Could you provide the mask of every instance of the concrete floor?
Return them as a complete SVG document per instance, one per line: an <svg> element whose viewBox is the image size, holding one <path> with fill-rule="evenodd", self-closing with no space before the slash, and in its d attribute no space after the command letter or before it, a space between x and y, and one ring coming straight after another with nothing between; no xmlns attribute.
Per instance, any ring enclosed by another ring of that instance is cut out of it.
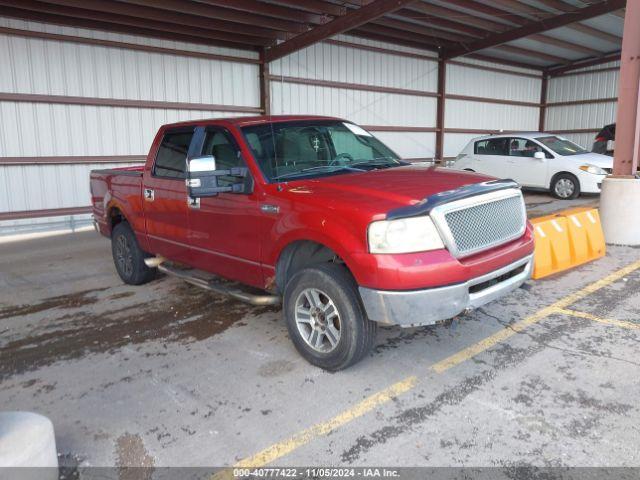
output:
<svg viewBox="0 0 640 480"><path fill-rule="evenodd" d="M596 317L627 322L615 324L559 313L531 316L556 301L640 259L640 249L611 246L605 258L572 271L537 282L448 325L411 329L382 328L372 355L347 371L331 374L310 366L293 349L277 309L256 308L210 294L166 276L140 288L124 285L114 273L108 241L92 232L0 245L0 403L2 410L31 410L47 415L54 423L62 462L81 465L228 466L271 447L261 459L271 459L271 465L436 466L640 466L640 289L640 270L631 271L569 307ZM547 195L528 195L531 210L554 209ZM470 356L465 349L489 337L488 349ZM402 385L402 391L390 398L376 394L392 385ZM460 351L459 362L445 369L433 368ZM376 398L371 407L359 412L360 401ZM341 421L326 429L327 421L337 416ZM524 329L517 322L533 318Z"/></svg>

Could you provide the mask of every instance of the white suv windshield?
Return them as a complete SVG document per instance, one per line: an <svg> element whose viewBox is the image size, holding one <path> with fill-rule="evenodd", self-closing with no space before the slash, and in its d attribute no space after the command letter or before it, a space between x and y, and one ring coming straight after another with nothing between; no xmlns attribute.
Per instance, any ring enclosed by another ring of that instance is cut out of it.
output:
<svg viewBox="0 0 640 480"><path fill-rule="evenodd" d="M404 165L395 153L368 132L354 124L332 120L277 122L241 128L244 136L264 174L272 181L301 177L322 176L343 173L351 171L363 171Z"/></svg>
<svg viewBox="0 0 640 480"><path fill-rule="evenodd" d="M538 137L535 139L553 151L557 154L563 156L568 156L586 153L589 153L585 149L566 139L555 136L548 136L544 137Z"/></svg>

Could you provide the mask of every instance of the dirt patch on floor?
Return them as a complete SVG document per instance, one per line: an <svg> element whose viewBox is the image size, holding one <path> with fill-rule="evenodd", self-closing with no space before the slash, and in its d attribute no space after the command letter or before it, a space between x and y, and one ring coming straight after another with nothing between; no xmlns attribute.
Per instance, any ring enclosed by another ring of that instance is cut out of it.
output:
<svg viewBox="0 0 640 480"><path fill-rule="evenodd" d="M126 433L117 439L115 448L116 460L116 464L119 468L118 471L120 480L149 480L152 478L154 469L154 458L148 453L140 436Z"/></svg>
<svg viewBox="0 0 640 480"><path fill-rule="evenodd" d="M106 288L95 289L87 290L71 294L47 298L41 302L34 304L27 304L5 307L0 309L0 319L4 319L33 314L52 309L68 309L81 307L96 303L98 300L97 294L102 291L106 290Z"/></svg>
<svg viewBox="0 0 640 480"><path fill-rule="evenodd" d="M55 305L56 310L44 325L29 331L25 337L11 341L0 350L0 380L18 373L34 370L57 361L83 357L89 353L99 353L110 352L126 345L139 344L150 341L171 342L187 342L200 341L222 332L249 314L258 314L278 310L272 307L253 307L229 298L215 295L186 284L181 284L159 301L134 304L103 312L96 312L91 309L69 312L67 308L75 308L97 302L96 298L88 296L89 292L73 295L71 300L64 300L60 297L45 300L40 306ZM43 310L34 307L28 313L21 309L22 315Z"/></svg>

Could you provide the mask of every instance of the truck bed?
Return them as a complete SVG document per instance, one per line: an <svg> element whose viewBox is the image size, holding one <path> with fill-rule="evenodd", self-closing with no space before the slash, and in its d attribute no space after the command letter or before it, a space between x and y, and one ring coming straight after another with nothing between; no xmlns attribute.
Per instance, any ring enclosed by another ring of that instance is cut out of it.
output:
<svg viewBox="0 0 640 480"><path fill-rule="evenodd" d="M90 186L92 201L93 217L99 230L103 235L110 236L111 230L107 205L118 205L121 211L141 212L142 208L141 193L144 165L119 168L92 170L90 174ZM143 219L141 214L138 218Z"/></svg>

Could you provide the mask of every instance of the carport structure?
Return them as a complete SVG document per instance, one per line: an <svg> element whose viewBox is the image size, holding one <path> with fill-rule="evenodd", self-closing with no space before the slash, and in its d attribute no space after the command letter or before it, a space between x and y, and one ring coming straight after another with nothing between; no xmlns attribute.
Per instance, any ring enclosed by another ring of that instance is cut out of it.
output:
<svg viewBox="0 0 640 480"><path fill-rule="evenodd" d="M9 20L0 29L0 36L78 45L78 62L100 62L99 48L220 62L229 66L218 101L209 101L206 94L185 95L156 92L138 77L135 93L126 92L127 86L85 87L81 82L101 83L97 69L86 65L75 90L65 78L62 88L51 87L58 67L52 63L44 85L37 87L37 64L22 79L17 65L0 90L0 101L10 104L51 105L68 109L77 106L105 109L181 110L195 116L208 111L210 116L259 113L316 113L347 116L374 131L408 158L432 158L438 161L454 156L473 135L512 130L556 131L584 144L615 114L616 91L626 0L370 0L277 0L0 0L1 15ZM100 163L128 164L143 161L149 133L144 141L126 149L92 148L23 148L24 139L0 150L0 166L86 165L79 178L85 178L87 168ZM87 214L86 201L61 197L57 205L42 201L0 200L0 220L10 227L28 224L29 219L54 216L70 218ZM347 111L326 95L327 90L362 97ZM249 82L256 95L229 95L230 84ZM586 98L571 95L585 83L602 83L598 75L605 75L607 88L587 88ZM9 41L9 63L20 63L21 50ZM569 77L584 83L571 86L558 82L551 96L550 81ZM183 82L207 84L208 76L187 73ZM487 95L474 94L474 81L486 83ZM140 68L141 60L153 62L139 57L124 60ZM584 116L588 107L589 126L576 120ZM239 73L238 66L250 66L247 74ZM94 48L85 60L83 46ZM363 110L378 111L368 116L357 115ZM166 90L180 88L179 78ZM413 142L415 148L402 150L402 145ZM16 132L6 130L3 136L12 138ZM160 122L146 127L152 133ZM125 79L131 65L123 65ZM417 111L406 114L412 103ZM151 83L153 72L144 72ZM87 189L79 183L74 190ZM120 123L110 118L101 122Z"/></svg>

